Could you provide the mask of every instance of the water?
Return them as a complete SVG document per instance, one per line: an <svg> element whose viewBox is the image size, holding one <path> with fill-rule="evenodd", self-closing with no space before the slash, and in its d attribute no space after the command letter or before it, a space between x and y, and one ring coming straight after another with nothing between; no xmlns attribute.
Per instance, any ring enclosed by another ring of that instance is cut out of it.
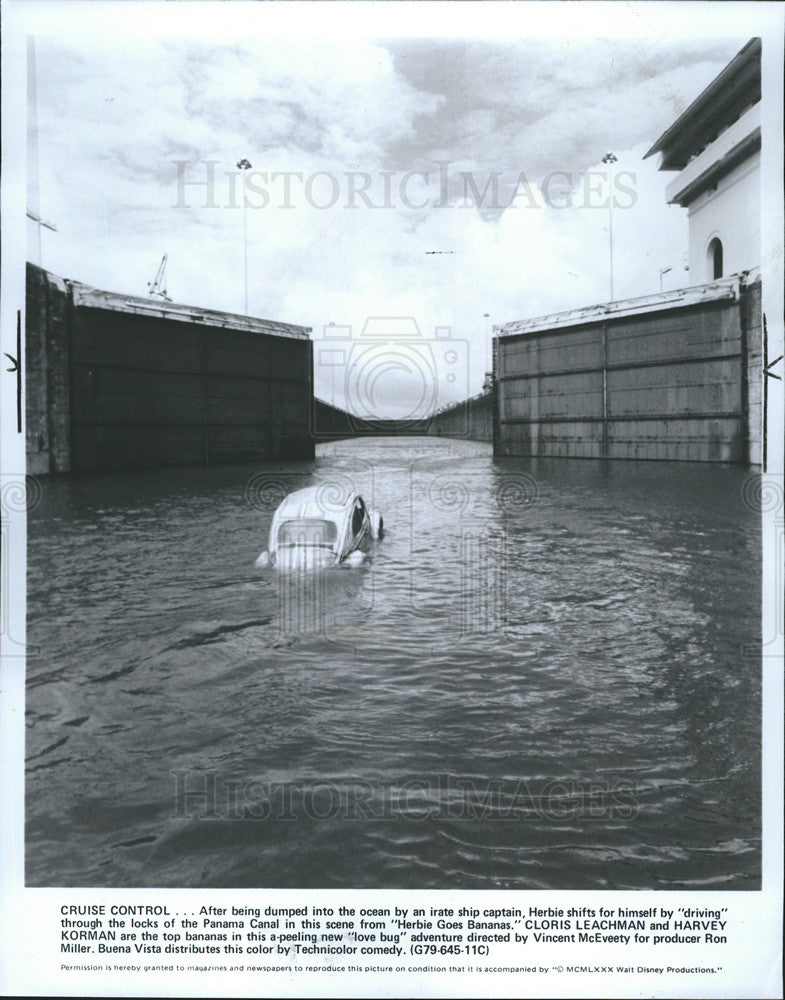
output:
<svg viewBox="0 0 785 1000"><path fill-rule="evenodd" d="M743 468L698 465L493 459L485 444L401 437L320 445L315 462L51 478L29 520L26 879L30 885L502 888L755 888L760 886L760 712L760 535L757 516L746 501L756 480ZM285 492L323 480L338 490L353 484L383 513L387 531L364 567L296 578L254 569L275 505Z"/></svg>

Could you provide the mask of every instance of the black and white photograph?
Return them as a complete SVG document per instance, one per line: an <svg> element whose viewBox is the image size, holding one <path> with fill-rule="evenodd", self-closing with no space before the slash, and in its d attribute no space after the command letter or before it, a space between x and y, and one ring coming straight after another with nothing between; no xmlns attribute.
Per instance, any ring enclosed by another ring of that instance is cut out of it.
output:
<svg viewBox="0 0 785 1000"><path fill-rule="evenodd" d="M19 620L4 598L6 668L19 686L21 841L14 839L15 891L72 890L54 910L57 961L138 961L141 941L157 961L215 940L236 964L284 954L329 966L343 956L417 962L419 995L449 996L436 973L446 962L476 996L478 963L537 972L537 947L618 946L605 968L640 978L549 982L547 995L726 996L716 979L742 939L775 941L778 926L733 919L735 902L774 921L783 869L766 850L767 782L781 765L781 733L766 719L782 694L782 179L782 5L751 5L748 19L723 4L593 4L597 28L571 3L484 3L99 3L35 4L3 65L18 72L19 155L2 166L19 204L18 302L4 302L3 448L3 589L25 593ZM320 890L416 890L419 909L399 910L387 893L363 892L351 914ZM657 992L655 964L632 957L636 941L654 952L687 992ZM158 890L200 890L190 912ZM749 996L773 996L771 984L754 971ZM319 33L331 6L345 21ZM496 995L530 995L513 979ZM148 929L123 944L118 927ZM473 14L476 32L448 23ZM606 23L627 8L624 31ZM781 809L767 828L781 839Z"/></svg>

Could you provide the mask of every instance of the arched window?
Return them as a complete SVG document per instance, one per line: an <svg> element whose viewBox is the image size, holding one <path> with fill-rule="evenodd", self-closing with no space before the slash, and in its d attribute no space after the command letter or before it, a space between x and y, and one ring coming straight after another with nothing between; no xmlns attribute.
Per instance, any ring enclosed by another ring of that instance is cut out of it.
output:
<svg viewBox="0 0 785 1000"><path fill-rule="evenodd" d="M713 280L720 279L723 275L723 247L719 238L715 237L710 241L707 252L708 260L708 272Z"/></svg>

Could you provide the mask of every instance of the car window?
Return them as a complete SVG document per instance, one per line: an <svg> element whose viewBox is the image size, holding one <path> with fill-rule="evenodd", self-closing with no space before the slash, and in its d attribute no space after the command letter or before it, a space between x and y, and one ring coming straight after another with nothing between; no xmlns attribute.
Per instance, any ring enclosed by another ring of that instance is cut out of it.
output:
<svg viewBox="0 0 785 1000"><path fill-rule="evenodd" d="M302 518L289 520L281 524L278 531L278 547L285 547L303 546L332 548L337 538L337 527L333 522L316 518Z"/></svg>
<svg viewBox="0 0 785 1000"><path fill-rule="evenodd" d="M356 536L360 531L362 527L364 518L364 509L362 505L362 501L359 501L355 506L352 518L352 533Z"/></svg>

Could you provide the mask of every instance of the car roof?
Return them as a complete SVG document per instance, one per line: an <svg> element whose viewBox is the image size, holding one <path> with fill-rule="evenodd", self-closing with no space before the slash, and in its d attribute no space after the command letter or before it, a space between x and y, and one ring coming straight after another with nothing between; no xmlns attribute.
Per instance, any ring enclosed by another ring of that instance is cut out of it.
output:
<svg viewBox="0 0 785 1000"><path fill-rule="evenodd" d="M325 483L298 490L288 495L279 506L276 512L276 519L317 517L328 520L339 520L358 497L356 493L345 493L338 484Z"/></svg>

